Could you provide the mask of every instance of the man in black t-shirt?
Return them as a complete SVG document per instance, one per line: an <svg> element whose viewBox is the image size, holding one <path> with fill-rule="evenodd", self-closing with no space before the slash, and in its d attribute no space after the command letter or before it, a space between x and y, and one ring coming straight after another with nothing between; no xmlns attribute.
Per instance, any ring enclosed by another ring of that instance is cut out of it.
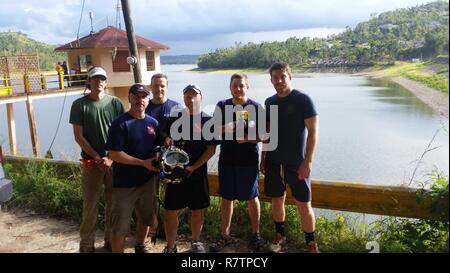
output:
<svg viewBox="0 0 450 273"><path fill-rule="evenodd" d="M166 187L164 204L165 212L165 230L167 245L163 252L166 253L177 253L177 248L175 243L178 226L178 211L187 207L190 208L192 213L191 224L192 239L191 246L191 252L196 253L200 253L205 252L205 248L200 239L204 218L204 209L210 206L208 179L207 174L207 161L214 155L216 148L215 142L205 140L202 131L204 124L211 118L201 111L202 90L196 85L188 85L183 91L186 108L170 119L166 128L171 139L166 139L165 143L174 142L175 146L184 150L189 156L189 162L185 170L189 174L180 184L174 184L168 183ZM181 122L181 131L186 130L189 134L183 134L186 132L180 132L175 123ZM174 136L174 130L182 134L181 138Z"/></svg>
<svg viewBox="0 0 450 273"><path fill-rule="evenodd" d="M276 94L266 99L265 103L268 123L270 123L270 107L278 107L278 134L270 133L278 137L278 145L275 150L263 152L261 160L261 170L265 175L265 194L272 198L272 215L276 230L276 235L270 247L273 252L286 252L286 239L284 230L285 212L284 206L286 194L286 184L290 186L299 212L307 246L309 252L318 253L318 248L314 238L315 226L315 218L311 203L311 175L313 157L318 137L318 116L311 99L305 94L292 88L291 81L292 77L289 65L284 63L275 63L270 67L271 82L276 90Z"/></svg>

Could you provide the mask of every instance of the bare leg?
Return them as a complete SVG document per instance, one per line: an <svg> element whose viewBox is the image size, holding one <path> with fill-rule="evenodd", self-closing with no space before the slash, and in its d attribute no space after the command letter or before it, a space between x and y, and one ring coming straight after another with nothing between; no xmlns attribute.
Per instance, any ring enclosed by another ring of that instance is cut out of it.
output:
<svg viewBox="0 0 450 273"><path fill-rule="evenodd" d="M234 203L233 201L222 198L221 199L221 234L224 235L229 235L230 233L231 222L233 213L233 207Z"/></svg>
<svg viewBox="0 0 450 273"><path fill-rule="evenodd" d="M112 234L111 236L111 240L112 252L115 253L123 253L124 251L125 236L120 235L116 235Z"/></svg>
<svg viewBox="0 0 450 273"><path fill-rule="evenodd" d="M296 203L301 219L302 227L304 232L310 233L315 231L315 215L312 207L310 202L305 203L296 201Z"/></svg>
<svg viewBox="0 0 450 273"><path fill-rule="evenodd" d="M253 234L258 233L259 233L260 215L260 203L258 197L256 197L253 199L248 201L248 209L250 221L251 222L252 232Z"/></svg>
<svg viewBox="0 0 450 273"><path fill-rule="evenodd" d="M204 215L204 210L202 209L198 209L200 210L192 210L191 226L192 236L192 241L196 241L200 240L200 237L203 225Z"/></svg>
<svg viewBox="0 0 450 273"><path fill-rule="evenodd" d="M285 220L285 200L286 194L284 194L284 196L276 198L272 198L272 217L275 222L284 222Z"/></svg>
<svg viewBox="0 0 450 273"><path fill-rule="evenodd" d="M179 223L178 218L178 210L165 210L165 231L166 235L167 245L169 248L173 248L175 245L176 236Z"/></svg>
<svg viewBox="0 0 450 273"><path fill-rule="evenodd" d="M145 240L146 240L149 229L149 226L146 226L140 223L139 219L136 228L136 243L139 244L145 244Z"/></svg>

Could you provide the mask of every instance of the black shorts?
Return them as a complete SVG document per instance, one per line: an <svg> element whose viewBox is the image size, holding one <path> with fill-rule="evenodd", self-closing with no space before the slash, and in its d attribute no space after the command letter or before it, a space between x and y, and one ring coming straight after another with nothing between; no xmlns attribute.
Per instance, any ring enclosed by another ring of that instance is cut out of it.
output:
<svg viewBox="0 0 450 273"><path fill-rule="evenodd" d="M270 197L275 198L283 196L286 190L286 186L289 185L292 191L292 194L295 199L300 202L310 202L312 198L311 187L311 180L309 177L302 180L299 180L297 176L298 165L288 165L278 164L266 161L265 170L264 192L266 196Z"/></svg>
<svg viewBox="0 0 450 273"><path fill-rule="evenodd" d="M166 187L165 193L164 208L168 210L179 210L187 207L193 210L203 209L209 207L210 203L209 192L209 187L207 177L200 179L196 178L192 179L191 178L183 180L180 184L174 184L168 183Z"/></svg>

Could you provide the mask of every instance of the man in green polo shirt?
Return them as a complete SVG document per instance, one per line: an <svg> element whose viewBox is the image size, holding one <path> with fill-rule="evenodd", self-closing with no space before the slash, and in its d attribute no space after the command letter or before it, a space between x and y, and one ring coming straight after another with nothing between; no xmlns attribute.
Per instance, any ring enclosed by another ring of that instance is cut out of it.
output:
<svg viewBox="0 0 450 273"><path fill-rule="evenodd" d="M104 248L111 250L110 235L110 223L112 191L112 170L111 168L112 160L107 157L105 146L107 138L108 130L113 120L124 112L124 108L122 103L119 98L106 94L105 90L107 83L107 76L105 70L100 67L93 67L88 71L87 88L91 92L86 95L74 101L72 105L70 116L70 123L73 125L75 140L81 148L82 178L83 212L80 233L81 238L79 252L95 252L95 233L97 225L97 219L99 202L103 186L105 193L105 223Z"/></svg>

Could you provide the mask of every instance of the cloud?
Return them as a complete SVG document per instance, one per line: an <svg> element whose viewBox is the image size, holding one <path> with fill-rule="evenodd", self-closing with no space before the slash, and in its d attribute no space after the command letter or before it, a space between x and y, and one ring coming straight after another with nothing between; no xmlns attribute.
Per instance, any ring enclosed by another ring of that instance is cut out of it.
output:
<svg viewBox="0 0 450 273"><path fill-rule="evenodd" d="M414 6L426 2L422 0L329 0L231 0L167 0L163 1L145 0L131 0L131 9L135 30L139 35L165 43L174 48L173 44L206 44L202 41L219 40L223 42L230 38L243 40L247 39L246 33L270 33L273 37L275 32L280 31L306 29L341 29L369 19L371 13L377 13L402 7ZM83 0L39 0L2 0L0 4L0 31L22 31L34 39L48 43L57 44L65 43L76 38L77 34ZM99 29L116 24L116 1L110 0L86 0L80 30L80 36L88 35L90 28L89 12L94 11L94 28ZM125 28L122 17L122 28ZM219 43L214 47L221 47Z"/></svg>
<svg viewBox="0 0 450 273"><path fill-rule="evenodd" d="M336 28L313 28L311 29L299 29L280 31L258 32L239 32L227 34L220 34L209 36L195 40L173 41L168 41L168 43L171 47L171 50L161 53L164 55L176 55L185 54L184 49L189 48L190 50L189 54L201 54L213 51L219 47L223 48L232 46L239 42L246 44L251 42L253 43L277 41L283 41L291 37L317 37L324 38L329 35L336 34L343 32L346 29Z"/></svg>

